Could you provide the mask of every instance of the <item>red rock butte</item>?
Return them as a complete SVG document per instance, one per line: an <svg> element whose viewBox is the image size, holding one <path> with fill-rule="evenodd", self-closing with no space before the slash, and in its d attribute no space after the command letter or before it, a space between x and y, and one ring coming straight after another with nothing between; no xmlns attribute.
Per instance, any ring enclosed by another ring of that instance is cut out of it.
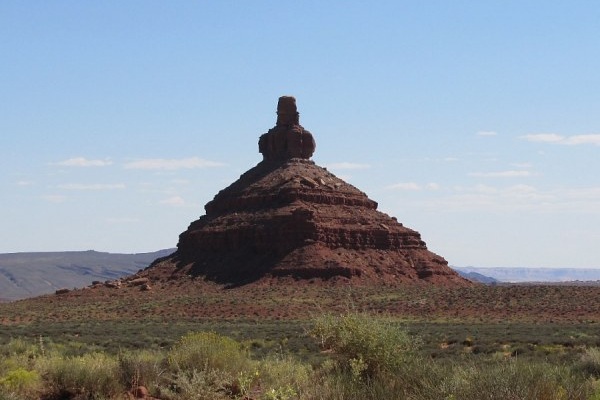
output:
<svg viewBox="0 0 600 400"><path fill-rule="evenodd" d="M359 190L310 160L316 146L313 135L300 125L295 98L288 96L279 98L276 126L260 137L258 145L264 159L228 187L220 191L205 207L206 214L190 224L187 230L180 235L177 250L170 256L155 261L145 272L151 276L153 272L168 271L174 276L181 274L203 277L208 280L232 286L288 277L298 280L382 284L399 284L423 282L457 285L470 284L449 267L446 260L428 250L419 233L402 225L397 219L377 210L377 203Z"/></svg>

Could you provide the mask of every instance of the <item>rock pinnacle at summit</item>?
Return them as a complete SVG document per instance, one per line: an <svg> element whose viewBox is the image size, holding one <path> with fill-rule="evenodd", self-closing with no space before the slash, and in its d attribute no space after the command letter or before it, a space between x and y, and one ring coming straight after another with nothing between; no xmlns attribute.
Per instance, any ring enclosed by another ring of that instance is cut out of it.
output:
<svg viewBox="0 0 600 400"><path fill-rule="evenodd" d="M295 158L309 159L314 152L316 145L311 133L303 128L299 123L299 114L297 110L295 98L290 96L283 96L279 98L277 109L277 125L259 138L259 152L263 154L264 161L280 161Z"/></svg>
<svg viewBox="0 0 600 400"><path fill-rule="evenodd" d="M310 160L315 148L314 136L299 124L299 115L294 97L284 96L278 100L276 125L259 138L259 149L264 159L242 175L205 205L206 214L190 224L187 230L180 235L177 251L167 258L158 260L143 273L149 276L189 275L232 286L292 278L296 280L309 281L345 282L361 284L402 284L423 282L450 285L464 285L469 284L449 267L445 259L429 251L417 231L405 227L394 218L377 210L377 204L364 193Z"/></svg>

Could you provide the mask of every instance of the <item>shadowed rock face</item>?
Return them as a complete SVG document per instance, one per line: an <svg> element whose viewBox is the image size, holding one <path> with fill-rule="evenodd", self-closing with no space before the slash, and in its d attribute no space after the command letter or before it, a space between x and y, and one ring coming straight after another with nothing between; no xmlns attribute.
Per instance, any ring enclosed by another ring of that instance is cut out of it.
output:
<svg viewBox="0 0 600 400"><path fill-rule="evenodd" d="M376 202L368 198L366 194L309 160L315 148L313 136L299 125L295 101L292 97L283 97L279 99L277 125L259 138L259 148L264 157L263 161L245 173L236 181L221 191L205 206L206 214L195 221L180 236L177 251L169 258L161 260L156 264L176 263L176 272L202 276L214 281L236 285L285 276L303 279L338 277L358 282L396 283L425 281L452 284L468 284L448 266L446 260L428 250L419 233L402 225L396 219L378 211Z"/></svg>
<svg viewBox="0 0 600 400"><path fill-rule="evenodd" d="M259 139L259 152L263 154L264 161L280 161L295 158L309 159L314 152L316 145L313 137L311 133L303 128L299 123L299 114L297 110L295 98L290 96L281 96L278 101L276 126L263 135Z"/></svg>

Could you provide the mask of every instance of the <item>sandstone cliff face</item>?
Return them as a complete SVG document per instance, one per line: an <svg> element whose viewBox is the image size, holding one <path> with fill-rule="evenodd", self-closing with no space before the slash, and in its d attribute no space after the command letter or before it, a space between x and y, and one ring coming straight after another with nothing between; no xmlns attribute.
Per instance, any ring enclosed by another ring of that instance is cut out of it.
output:
<svg viewBox="0 0 600 400"><path fill-rule="evenodd" d="M290 143L290 135L302 135L305 130L298 128L295 100L292 107L286 97L283 119L278 108L278 125L260 138L259 149L263 154L264 160L218 194L205 206L206 214L192 223L180 236L177 251L167 262L176 263L176 272L202 276L221 283L238 284L286 276L302 279L322 279L341 278L359 282L397 283L426 281L456 284L468 284L449 267L444 259L428 250L419 233L404 226L395 219L377 210L377 204L362 192L309 160L315 147L314 139L310 136L312 150L302 153L302 147L292 147L295 157L290 157L290 149L281 143ZM270 143L280 143L270 147L264 144L266 134Z"/></svg>

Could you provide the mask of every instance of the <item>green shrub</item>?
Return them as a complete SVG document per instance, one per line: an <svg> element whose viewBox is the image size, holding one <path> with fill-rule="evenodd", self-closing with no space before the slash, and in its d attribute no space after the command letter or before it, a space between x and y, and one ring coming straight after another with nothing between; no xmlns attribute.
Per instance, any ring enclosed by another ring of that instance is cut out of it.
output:
<svg viewBox="0 0 600 400"><path fill-rule="evenodd" d="M197 333L191 333L181 338L173 347L169 352L168 359L169 365L177 371L182 370L186 371L215 369L227 371L235 375L249 367L250 361L247 352L242 347L240 343L230 338L222 336L212 332L199 332Z"/></svg>
<svg viewBox="0 0 600 400"><path fill-rule="evenodd" d="M11 338L7 344L3 345L0 349L0 355L5 356L12 356L26 354L32 354L36 352L33 345L21 338Z"/></svg>
<svg viewBox="0 0 600 400"><path fill-rule="evenodd" d="M165 369L164 361L165 361L164 355L155 351L142 350L138 351L120 352L118 358L119 367L121 375L121 381L124 386L128 388L134 388L138 386L144 386L152 391L158 387Z"/></svg>
<svg viewBox="0 0 600 400"><path fill-rule="evenodd" d="M590 389L589 383L582 378L574 376L570 369L541 362L523 362L511 359L487 364L481 362L466 366L458 366L436 385L429 390L439 398L451 398L465 400L477 400L481 399L498 400L510 399L519 400L566 400L587 399Z"/></svg>
<svg viewBox="0 0 600 400"><path fill-rule="evenodd" d="M341 358L342 364L349 368L355 377L363 376L373 377L379 373L392 373L397 371L408 361L416 347L417 340L412 338L404 331L387 319L374 317L367 314L357 313L349 313L342 316L325 315L316 319L312 330L311 335L317 339L323 349L332 351Z"/></svg>
<svg viewBox="0 0 600 400"><path fill-rule="evenodd" d="M2 377L0 379L0 391L6 393L12 393L25 396L26 397L32 397L39 392L41 385L41 376L35 371L30 371L23 368L18 368L8 372Z"/></svg>
<svg viewBox="0 0 600 400"><path fill-rule="evenodd" d="M260 385L265 391L265 397L272 399L294 398L290 393L302 393L311 383L311 368L308 364L301 363L289 356L277 357L271 356L261 361L259 369L256 374L260 381Z"/></svg>
<svg viewBox="0 0 600 400"><path fill-rule="evenodd" d="M579 369L585 373L591 375L595 377L600 377L600 349L595 347L591 348L587 348L581 358Z"/></svg>
<svg viewBox="0 0 600 400"><path fill-rule="evenodd" d="M108 398L123 391L125 387L121 384L118 361L115 358L102 353L91 353L76 357L63 357L59 355L52 355L40 361L40 367L53 391L57 393L63 392L83 394L91 398Z"/></svg>
<svg viewBox="0 0 600 400"><path fill-rule="evenodd" d="M162 387L160 391L160 397L169 400L220 400L231 399L231 384L233 377L227 372L215 369L208 369L200 370L194 369L190 371L180 371L175 376L168 387Z"/></svg>

